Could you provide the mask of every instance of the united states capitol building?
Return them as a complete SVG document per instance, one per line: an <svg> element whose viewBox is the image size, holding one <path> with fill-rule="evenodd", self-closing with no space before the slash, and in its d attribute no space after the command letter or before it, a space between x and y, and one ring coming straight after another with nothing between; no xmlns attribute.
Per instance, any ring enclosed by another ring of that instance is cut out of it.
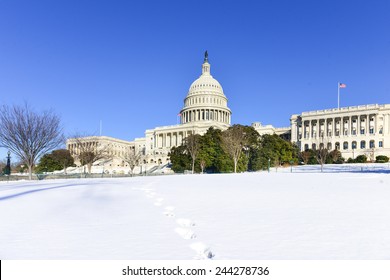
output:
<svg viewBox="0 0 390 280"><path fill-rule="evenodd" d="M127 172L129 168L122 159L126 152L130 149L142 155L139 169L148 170L169 164L169 153L172 147L181 145L187 136L193 134L203 135L211 126L217 129L226 130L231 124L231 117L232 113L228 106L228 100L221 85L211 74L211 70L206 51L202 68L202 74L190 86L187 95L184 99L184 105L180 112L180 124L169 126L156 127L145 131L145 137L137 138L132 141L127 141L105 136L94 136L82 138L82 142L71 139L67 139L67 148L76 158L80 150L79 145L90 145L94 147L110 146L111 159L97 163L95 170L99 166L109 172ZM290 127L276 128L271 125L263 125L258 122L251 124L260 135L267 134L276 134L296 144L301 150L314 149L323 146L331 150L336 149L340 150L344 158L353 158L361 154L390 155L390 104L383 105L367 105L306 112L292 115L290 121Z"/></svg>

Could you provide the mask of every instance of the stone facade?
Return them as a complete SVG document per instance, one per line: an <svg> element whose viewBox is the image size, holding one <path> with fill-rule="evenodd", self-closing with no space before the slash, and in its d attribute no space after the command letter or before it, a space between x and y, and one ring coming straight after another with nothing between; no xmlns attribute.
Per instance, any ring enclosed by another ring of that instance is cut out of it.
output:
<svg viewBox="0 0 390 280"><path fill-rule="evenodd" d="M329 150L339 149L345 159L352 158L363 154L372 160L378 155L385 155L390 156L390 104L381 105L375 104L373 105L366 105L349 107L337 109L333 109L304 112L299 115L292 115L290 120L291 124L291 141L297 144L301 151L308 149L313 149L323 145Z"/></svg>

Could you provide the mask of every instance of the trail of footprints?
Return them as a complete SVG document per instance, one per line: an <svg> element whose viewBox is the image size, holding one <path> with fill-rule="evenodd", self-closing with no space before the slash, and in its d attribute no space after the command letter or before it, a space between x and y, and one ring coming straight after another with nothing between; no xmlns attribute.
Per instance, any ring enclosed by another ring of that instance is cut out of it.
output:
<svg viewBox="0 0 390 280"><path fill-rule="evenodd" d="M196 227L195 223L189 219L183 218L177 218L174 211L176 209L172 206L165 206L163 213L167 218L175 218L176 227L174 231L182 238L188 240L194 240L198 237L194 231L195 226ZM195 242L190 244L190 248L196 252L194 259L212 259L215 255L208 246L201 242ZM154 189L147 187L143 188L133 188L139 190L143 190L147 198L153 200L153 204L157 207L162 207L164 199L157 194Z"/></svg>

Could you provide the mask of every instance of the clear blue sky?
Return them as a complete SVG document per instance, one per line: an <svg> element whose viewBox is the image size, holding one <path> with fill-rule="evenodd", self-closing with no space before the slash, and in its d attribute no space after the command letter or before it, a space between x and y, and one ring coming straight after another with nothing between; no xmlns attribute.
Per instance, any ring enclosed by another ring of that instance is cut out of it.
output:
<svg viewBox="0 0 390 280"><path fill-rule="evenodd" d="M52 108L62 117L65 133L69 135L75 132L99 133L99 121L103 121L103 134L127 140L144 136L144 131L158 126L175 124L190 84L200 75L204 51L208 49L212 75L221 83L233 114L231 122L249 125L255 121L276 126L288 126L290 115L304 111L337 107L337 81L344 83L348 86L341 91L341 106L390 103L390 1L332 1L254 1L153 1L13 0L0 0L0 103L21 104L26 101L38 110Z"/></svg>

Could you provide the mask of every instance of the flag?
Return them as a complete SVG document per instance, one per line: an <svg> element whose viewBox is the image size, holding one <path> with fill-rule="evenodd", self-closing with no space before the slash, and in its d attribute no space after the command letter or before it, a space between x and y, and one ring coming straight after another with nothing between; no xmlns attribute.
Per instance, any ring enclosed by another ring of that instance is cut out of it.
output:
<svg viewBox="0 0 390 280"><path fill-rule="evenodd" d="M181 112L180 114L179 112L177 116L181 116Z"/></svg>
<svg viewBox="0 0 390 280"><path fill-rule="evenodd" d="M339 83L339 88L346 88L346 84L342 83Z"/></svg>

